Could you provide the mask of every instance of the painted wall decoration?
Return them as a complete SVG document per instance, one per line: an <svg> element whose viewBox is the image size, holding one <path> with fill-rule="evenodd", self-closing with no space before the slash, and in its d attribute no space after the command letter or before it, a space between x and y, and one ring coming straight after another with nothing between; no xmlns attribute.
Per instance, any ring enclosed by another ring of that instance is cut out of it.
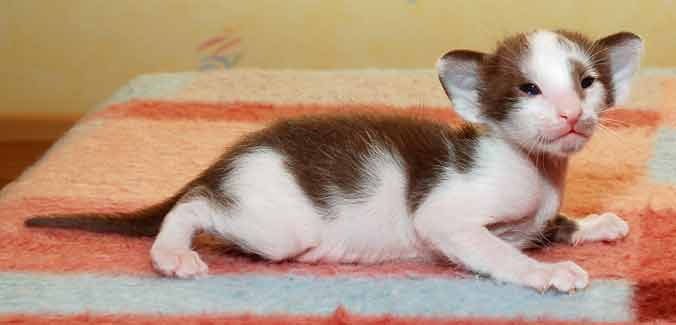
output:
<svg viewBox="0 0 676 325"><path fill-rule="evenodd" d="M235 65L241 59L243 52L241 44L242 42L241 36L239 36L233 28L226 28L223 32L207 39L200 43L196 49L196 50L200 56L199 66L199 70L204 71L204 70L223 69L229 68Z"/></svg>

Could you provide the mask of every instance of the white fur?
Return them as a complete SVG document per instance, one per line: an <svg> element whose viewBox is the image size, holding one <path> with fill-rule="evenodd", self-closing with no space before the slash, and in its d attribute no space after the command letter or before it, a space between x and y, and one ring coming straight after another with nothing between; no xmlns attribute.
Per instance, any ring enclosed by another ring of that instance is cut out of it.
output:
<svg viewBox="0 0 676 325"><path fill-rule="evenodd" d="M165 218L162 225L161 231L158 235L151 249L151 256L154 267L161 273L168 276L175 276L181 278L192 278L206 275L208 267L190 247L193 234L198 230L214 228L211 221L214 215L214 210L211 203L206 198L198 198L187 202L179 202Z"/></svg>
<svg viewBox="0 0 676 325"><path fill-rule="evenodd" d="M522 67L522 71L527 78L534 82L543 90L543 94L550 93L561 93L574 92L574 86L570 72L572 68L569 63L570 58L583 62L587 62L587 57L577 50L577 46L571 43L566 46L559 41L560 37L556 34L548 31L538 31L528 35L528 52Z"/></svg>
<svg viewBox="0 0 676 325"><path fill-rule="evenodd" d="M571 281L560 279L571 272L551 271L560 268L570 268L570 263L557 266L540 263L523 254L518 248L522 247L559 208L561 192L552 182L559 180L545 178L535 167L524 153L513 145L498 139L484 139L479 144L477 158L479 166L468 174L459 174L450 170L446 181L434 190L415 216L415 225L417 233L431 249L438 250L452 260L463 264L472 270L490 275L497 279L544 289L553 286L565 291L586 286L585 271L575 273ZM485 227L499 222L516 222L517 226L508 230L522 232L512 237L508 231L492 233Z"/></svg>
<svg viewBox="0 0 676 325"><path fill-rule="evenodd" d="M232 173L223 184L223 191L233 196L237 203L223 212L219 218L213 218L214 230L225 238L237 243L245 249L275 261L279 261L301 254L309 248L318 245L321 226L321 217L285 166L284 157L271 149L259 149L238 158Z"/></svg>
<svg viewBox="0 0 676 325"><path fill-rule="evenodd" d="M412 224L412 220L406 205L406 182L401 161L390 153L374 148L365 159L367 174L364 187L374 189L360 198L350 198L336 189L331 198L331 210L326 223L318 230L321 234L319 244L298 259L307 262L328 261L326 262L375 263L390 260L420 258L428 259L427 253L417 249L419 245Z"/></svg>

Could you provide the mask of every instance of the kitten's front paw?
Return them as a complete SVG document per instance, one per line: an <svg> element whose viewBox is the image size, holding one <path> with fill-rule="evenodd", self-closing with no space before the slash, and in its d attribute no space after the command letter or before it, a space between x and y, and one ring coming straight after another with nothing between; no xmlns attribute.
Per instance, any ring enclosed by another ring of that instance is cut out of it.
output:
<svg viewBox="0 0 676 325"><path fill-rule="evenodd" d="M189 250L180 250L158 249L155 248L151 250L151 257L154 268L163 275L172 277L176 277L184 279L189 279L202 277L207 275L208 271L208 266L203 262L195 251Z"/></svg>
<svg viewBox="0 0 676 325"><path fill-rule="evenodd" d="M587 272L573 262L569 261L554 263L536 263L533 267L529 268L523 277L523 281L525 285L532 287L541 292L543 292L552 287L562 292L573 292L576 290L583 289L588 286L589 280Z"/></svg>
<svg viewBox="0 0 676 325"><path fill-rule="evenodd" d="M583 242L591 241L616 240L625 237L629 231L629 225L622 219L613 213L604 213L600 215L593 214L579 220L578 223L579 228L572 236L571 242L575 245L577 245Z"/></svg>

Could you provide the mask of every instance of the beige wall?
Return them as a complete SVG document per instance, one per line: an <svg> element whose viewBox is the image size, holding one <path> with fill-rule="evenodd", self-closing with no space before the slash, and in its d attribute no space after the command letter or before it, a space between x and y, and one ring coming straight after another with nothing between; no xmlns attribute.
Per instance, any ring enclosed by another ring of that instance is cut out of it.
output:
<svg viewBox="0 0 676 325"><path fill-rule="evenodd" d="M203 58L229 42L234 42L217 55L222 60L232 60L239 56L236 67L290 68L431 67L436 58L449 48L491 49L496 40L510 33L538 28L569 28L600 36L620 30L630 30L643 36L648 46L644 66L676 67L676 0L600 1L596 0L536 1L367 0L240 0L236 1L188 0L0 0L0 113L23 112L83 112L108 95L127 80L138 74L151 72L197 70L203 65ZM197 47L206 40L223 35L223 40L198 51ZM212 60L212 67L223 68L224 64Z"/></svg>

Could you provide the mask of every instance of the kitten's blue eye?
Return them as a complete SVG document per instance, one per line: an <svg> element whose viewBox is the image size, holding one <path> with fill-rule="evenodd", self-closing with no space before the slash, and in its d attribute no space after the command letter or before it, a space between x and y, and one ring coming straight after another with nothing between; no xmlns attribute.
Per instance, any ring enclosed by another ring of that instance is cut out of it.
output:
<svg viewBox="0 0 676 325"><path fill-rule="evenodd" d="M527 83L519 86L519 89L526 94L530 96L535 96L541 94L541 92L538 86L532 83Z"/></svg>
<svg viewBox="0 0 676 325"><path fill-rule="evenodd" d="M591 86L595 80L596 79L590 76L589 76L584 78L583 78L580 83L581 87L584 89L585 89Z"/></svg>

